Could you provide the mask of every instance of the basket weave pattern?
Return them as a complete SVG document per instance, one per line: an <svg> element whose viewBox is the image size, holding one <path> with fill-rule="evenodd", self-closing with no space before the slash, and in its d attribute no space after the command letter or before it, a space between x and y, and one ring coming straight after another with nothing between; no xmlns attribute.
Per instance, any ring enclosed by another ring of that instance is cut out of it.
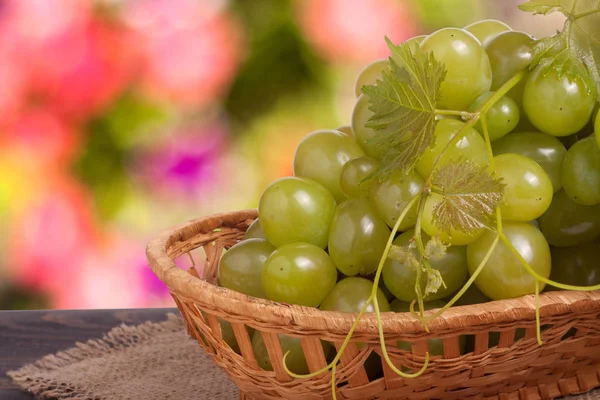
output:
<svg viewBox="0 0 600 400"><path fill-rule="evenodd" d="M540 296L543 345L539 346L535 338L535 296L450 308L440 317L429 322L429 333L409 313L382 313L382 320L388 351L395 365L416 370L422 367L430 338L443 338L444 355L431 358L427 371L419 378L407 379L399 377L383 362L383 376L370 381L363 364L371 352L381 353L375 316L367 314L362 318L336 372L337 399L473 399L526 400L549 399L588 391L600 385L600 292L547 292ZM247 227L257 216L255 209L217 215L189 222L163 234L148 245L147 254L152 270L168 287L185 321L189 335L195 338L239 387L241 399L275 399L314 400L331 398L331 372L309 379L295 379L286 374L281 362L283 354L277 335L284 334L300 338L309 369L314 372L328 364L320 340L330 341L339 349L356 315L322 311L312 308L278 303L250 297L215 285L220 257L223 251L239 241ZM207 257L201 278L193 268L186 272L175 265L173 259L202 246ZM262 370L255 359L247 326L261 331L274 371ZM219 317L231 323L241 354L234 352L222 339ZM465 334L472 345L469 353L461 355L458 338ZM398 339L411 343L411 351L400 350L396 345ZM499 332L499 344L491 346L490 332ZM516 340L517 328L523 337ZM358 342L367 343L359 349Z"/></svg>

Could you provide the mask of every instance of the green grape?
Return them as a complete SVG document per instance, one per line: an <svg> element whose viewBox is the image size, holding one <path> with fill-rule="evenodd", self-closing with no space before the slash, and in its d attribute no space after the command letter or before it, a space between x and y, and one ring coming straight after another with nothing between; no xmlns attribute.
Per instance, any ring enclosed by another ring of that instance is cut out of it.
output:
<svg viewBox="0 0 600 400"><path fill-rule="evenodd" d="M430 259L431 267L439 271L441 275L446 287L442 285L436 293L429 294L424 300L429 301L438 300L445 297L461 288L467 280L468 274L466 264L466 248L463 246L449 246L445 255L440 258ZM387 288L392 292L396 298L409 303L417 297L415 290L415 284L417 277L417 272L414 266L389 258L385 262L382 274L383 279ZM414 237L415 233L414 228L403 233L394 240L393 244L407 249ZM426 273L422 273L421 278L421 284L422 294L424 292L427 281ZM415 247L412 251L416 259L420 259L418 250ZM425 244L430 238L423 234L422 236Z"/></svg>
<svg viewBox="0 0 600 400"><path fill-rule="evenodd" d="M600 112L597 112L596 118L595 119L595 123L594 127L596 140L598 146L600 149Z"/></svg>
<svg viewBox="0 0 600 400"><path fill-rule="evenodd" d="M486 119L489 137L492 142L504 136L513 130L519 124L520 116L519 107L514 100L507 96L503 96L490 108L486 114ZM469 111L476 111L490 98L496 93L492 91L488 91L477 98L469 107ZM483 128L481 122L478 121L475 127L483 136Z"/></svg>
<svg viewBox="0 0 600 400"><path fill-rule="evenodd" d="M263 269L268 258L275 249L269 242L264 239L248 239L238 243L225 252L220 261L219 266L218 277L220 286L251 296L261 298L266 298L265 294L263 290L261 280Z"/></svg>
<svg viewBox="0 0 600 400"><path fill-rule="evenodd" d="M392 301L395 297L389 290L382 279L380 279L379 282L379 289L383 292L385 296L388 301Z"/></svg>
<svg viewBox="0 0 600 400"><path fill-rule="evenodd" d="M243 240L256 238L261 239L266 239L266 237L263 230L259 220L257 217L248 228L245 233L243 238L245 239Z"/></svg>
<svg viewBox="0 0 600 400"><path fill-rule="evenodd" d="M355 94L358 98L362 93L361 88L364 86L369 86L376 85L377 81L382 79L382 72L387 69L389 64L387 59L381 59L373 62L369 64L360 72L355 84Z"/></svg>
<svg viewBox="0 0 600 400"><path fill-rule="evenodd" d="M358 98L362 93L362 87L376 85L378 80L381 80L383 71L387 70L389 65L389 59L383 59L381 60L377 60L369 64L360 72L355 84L355 94ZM425 37L424 35L422 36L418 36L408 39L405 43L417 46L422 42ZM393 56L395 62L400 66L404 65L401 59Z"/></svg>
<svg viewBox="0 0 600 400"><path fill-rule="evenodd" d="M291 372L302 375L310 373L308 366L301 343L300 339L295 337L279 334L278 337L282 348L283 354L289 353L286 358L286 365ZM255 331L252 337L252 345L256 360L263 370L272 371L273 369L271 361L265 344L261 332ZM321 341L325 356L331 351L331 343Z"/></svg>
<svg viewBox="0 0 600 400"><path fill-rule="evenodd" d="M590 286L600 284L600 268L598 261L600 258L600 241L567 248L551 248L552 265L552 269L550 277L553 281L564 284L583 286ZM552 287L553 290L563 290L561 289Z"/></svg>
<svg viewBox="0 0 600 400"><path fill-rule="evenodd" d="M568 150L562 165L562 179L565 192L574 202L584 205L595 205L600 204L600 149L592 136L579 141Z"/></svg>
<svg viewBox="0 0 600 400"><path fill-rule="evenodd" d="M293 243L284 245L275 250L267 260L263 270L262 279L262 286L267 298L271 300L276 301L313 307L317 307L334 286L337 280L337 271L330 257L323 249L308 243Z"/></svg>
<svg viewBox="0 0 600 400"><path fill-rule="evenodd" d="M518 154L508 153L494 157L494 163L497 177L501 178L504 185L504 201L500 208L503 219L526 222L539 218L550 206L553 194L553 188L551 180L542 167L530 158Z"/></svg>
<svg viewBox="0 0 600 400"><path fill-rule="evenodd" d="M354 137L354 134L350 125L344 125L335 129L336 131L341 132L350 137Z"/></svg>
<svg viewBox="0 0 600 400"><path fill-rule="evenodd" d="M396 173L389 178L382 182L375 182L372 186L370 194L370 201L379 214L389 226L393 228L397 220L410 201L422 191L425 183L423 179L416 172L411 172L407 175ZM418 208L416 203L408 213L400 224L399 230L404 231L414 226L416 222Z"/></svg>
<svg viewBox="0 0 600 400"><path fill-rule="evenodd" d="M363 197L368 197L374 178L365 179L378 170L379 166L378 162L366 156L364 157L357 157L347 162L342 169L340 179L340 186L342 191L348 198Z"/></svg>
<svg viewBox="0 0 600 400"><path fill-rule="evenodd" d="M339 281L323 301L319 308L326 311L337 311L347 313L356 313L360 312L367 302L371 294L373 282L367 279L359 277L348 277ZM390 311L390 306L388 301L385 296L384 292L378 287L377 294L377 298L380 312L385 312ZM371 304L367 307L366 312L374 312L374 306Z"/></svg>
<svg viewBox="0 0 600 400"><path fill-rule="evenodd" d="M453 229L449 232L444 231L434 222L434 208L443 200L442 196L436 193L432 193L425 202L422 218L422 230L430 236L439 236L442 241L453 246L462 246L473 242L479 238L483 233L485 229L479 229L469 233Z"/></svg>
<svg viewBox="0 0 600 400"><path fill-rule="evenodd" d="M442 119L437 124L435 130L435 143L425 150L416 165L417 172L424 178L429 177L439 156L443 154L442 158L438 166L438 168L452 162L457 162L461 159L467 159L482 166L488 165L489 163L485 141L475 129L470 128L456 144L445 151L447 146L458 132L466 125L462 122L454 119Z"/></svg>
<svg viewBox="0 0 600 400"><path fill-rule="evenodd" d="M471 33L485 46L486 43L500 33L507 31L511 31L511 29L508 25L501 21L490 19L478 21L464 27L465 30Z"/></svg>
<svg viewBox="0 0 600 400"><path fill-rule="evenodd" d="M465 30L454 28L444 28L432 33L423 40L420 47L426 52L432 52L436 60L442 62L447 70L446 76L440 87L440 98L437 105L441 108L456 110L465 110L480 95L486 91L490 90L492 79L492 73L488 57L481 44L477 38Z"/></svg>
<svg viewBox="0 0 600 400"><path fill-rule="evenodd" d="M589 206L583 205L573 202L565 192L561 190L554 195L551 205L544 215L539 218L540 227L542 232L550 245L558 247L566 247L580 245L591 241L600 234L600 204L593 206Z"/></svg>
<svg viewBox="0 0 600 400"><path fill-rule="evenodd" d="M382 150L372 143L370 139L375 135L375 131L365 126L373 114L369 107L370 105L368 96L363 94L357 99L352 115L352 130L354 133L356 140L367 156L380 161L383 155Z"/></svg>
<svg viewBox="0 0 600 400"><path fill-rule="evenodd" d="M491 256L475 280L477 287L488 297L493 300L498 300L517 297L529 294L535 293L535 278L528 273L517 257L504 242L500 241L494 250ZM521 256L532 268L538 274L545 278L549 277L551 269L551 259L549 246L541 232L533 226L526 222L504 221L503 232L508 240ZM486 231L477 241L467 246L467 261L469 272L473 274L489 250L497 234L496 232ZM540 290L544 288L545 283L540 283Z"/></svg>
<svg viewBox="0 0 600 400"><path fill-rule="evenodd" d="M331 225L328 249L331 257L338 270L346 276L363 275L369 275L376 270L391 232L385 223L376 212L367 199L362 198L348 199L339 205L336 210Z"/></svg>
<svg viewBox="0 0 600 400"><path fill-rule="evenodd" d="M436 339L428 339L428 350L431 356L443 356L443 339ZM397 299L391 303L390 307L393 312L410 312L410 304ZM446 302L441 300L433 300L435 301L428 302L424 304L424 311L427 311L441 308L445 306ZM397 341L398 348L410 351L411 349L411 343L403 341ZM466 337L462 334L459 338L459 345L461 353L464 353L466 342ZM419 310L418 303L415 307L415 312Z"/></svg>
<svg viewBox="0 0 600 400"><path fill-rule="evenodd" d="M354 140L346 135L337 131L331 130L319 130L308 135L300 142L295 152L293 164L295 176L305 178L311 179L327 188L334 196L337 202L342 202L345 198L340 186L340 179L341 171L345 163L351 159L357 157L364 156L364 153Z"/></svg>
<svg viewBox="0 0 600 400"><path fill-rule="evenodd" d="M563 161L567 151L565 147L556 137L539 132L521 132L517 133L512 133L492 143L493 155L498 155L512 153L521 155L530 158L541 166L548 175L552 183L553 191L558 192L562 187L561 170Z"/></svg>
<svg viewBox="0 0 600 400"><path fill-rule="evenodd" d="M558 73L553 69L545 75L542 67L537 67L529 76L523 92L523 108L530 122L541 131L558 137L573 134L584 128L590 119L596 103L596 91L588 92L582 80L577 78L572 79L566 75L559 77Z"/></svg>
<svg viewBox="0 0 600 400"><path fill-rule="evenodd" d="M461 297L459 298L455 304L455 306L461 306L468 305L479 304L486 303L492 300L490 299L479 290L476 285L471 285ZM449 300L452 296L449 296L447 299Z"/></svg>
<svg viewBox="0 0 600 400"><path fill-rule="evenodd" d="M327 189L312 180L295 177L285 177L275 181L264 190L259 202L259 219L268 241L277 247L287 243L306 242L325 248L327 244L330 223L336 206L335 199Z"/></svg>
<svg viewBox="0 0 600 400"><path fill-rule="evenodd" d="M492 81L491 90L497 90L519 72L528 67L532 59L531 51L534 43L534 38L530 35L523 32L515 31L507 31L497 35L485 44L485 49L490 61L492 73ZM506 94L510 97L521 107L523 92L526 82L526 76ZM521 120L523 123L528 120L522 116Z"/></svg>

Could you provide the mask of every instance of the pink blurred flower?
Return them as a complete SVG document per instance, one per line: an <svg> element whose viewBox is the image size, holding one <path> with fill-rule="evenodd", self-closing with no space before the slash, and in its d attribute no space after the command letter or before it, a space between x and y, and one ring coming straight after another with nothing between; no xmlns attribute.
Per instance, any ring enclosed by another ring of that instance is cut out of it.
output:
<svg viewBox="0 0 600 400"><path fill-rule="evenodd" d="M139 178L145 186L154 191L162 192L167 195L176 195L195 198L200 194L212 187L220 181L221 170L219 166L226 144L226 130L218 125L210 126L191 126L177 130L160 142L156 143L141 154L133 165L133 174Z"/></svg>
<svg viewBox="0 0 600 400"><path fill-rule="evenodd" d="M71 290L64 285L79 266L85 254L96 241L98 237L95 228L90 204L84 191L76 182L64 176L53 178L48 174L38 188L38 196L30 206L17 215L9 228L11 233L7 241L7 263L10 273L17 284L30 288L40 290L54 289Z"/></svg>
<svg viewBox="0 0 600 400"><path fill-rule="evenodd" d="M20 156L41 168L52 168L65 165L75 153L80 141L79 134L75 129L68 125L59 117L43 109L31 109L17 115L15 120L7 127L5 132L0 137L11 152Z"/></svg>
<svg viewBox="0 0 600 400"><path fill-rule="evenodd" d="M77 268L70 273L66 278L63 286L52 288L49 293L52 308L62 309L132 308L143 307L147 305L146 296L138 270L139 256L144 254L144 246L140 243L117 236L109 239L84 254L77 262Z"/></svg>
<svg viewBox="0 0 600 400"><path fill-rule="evenodd" d="M127 31L115 24L111 24L91 15L93 2L74 0L59 0L51 2L44 0L35 0L27 1L11 0L6 3L6 9L2 16L0 32L6 36L12 47L10 60L22 66L28 78L30 93L68 117L85 118L99 111L117 96L127 84L133 65L135 47L129 45Z"/></svg>
<svg viewBox="0 0 600 400"><path fill-rule="evenodd" d="M300 25L309 39L320 51L324 57L331 61L342 62L366 62L386 57L389 53L384 38L385 34L395 43L406 40L415 34L415 23L405 2L394 0L305 0L298 1Z"/></svg>
<svg viewBox="0 0 600 400"><path fill-rule="evenodd" d="M219 9L220 1L205 0L201 2L193 0L136 0L127 2L122 17L139 36L138 46L143 47L144 59L143 85L150 94L187 106L196 106L203 105L224 93L234 76L240 57L241 45L239 28L231 16Z"/></svg>
<svg viewBox="0 0 600 400"><path fill-rule="evenodd" d="M44 50L36 54L38 65L51 65L36 80L36 89L59 113L78 119L86 118L102 110L120 94L129 82L135 65L135 51L125 52L128 38L125 30L99 22L95 22L78 31L71 31L46 44Z"/></svg>

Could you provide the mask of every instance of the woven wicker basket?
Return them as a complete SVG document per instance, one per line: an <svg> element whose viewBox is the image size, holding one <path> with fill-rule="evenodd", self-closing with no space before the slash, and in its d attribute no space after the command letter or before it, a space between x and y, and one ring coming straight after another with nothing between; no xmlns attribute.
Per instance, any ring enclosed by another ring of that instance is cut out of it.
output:
<svg viewBox="0 0 600 400"><path fill-rule="evenodd" d="M418 378L402 379L384 364L382 377L369 381L363 364L371 352L380 352L375 316L366 314L362 319L336 373L338 399L515 399L524 400L549 399L588 391L600 385L600 292L549 292L540 295L543 346L538 345L535 336L535 304L533 296L469 306L452 307L443 316L430 321L428 334L411 315L406 313L383 313L382 320L390 355L396 366L422 367L430 338L443 338L444 355L432 358L426 372ZM248 210L217 215L193 221L166 232L148 245L147 254L152 270L168 286L185 321L189 335L195 338L240 388L240 399L331 399L330 372L308 379L292 379L284 370L281 363L283 353L277 337L279 333L299 337L311 372L327 365L320 340L329 341L340 347L356 315L322 311L312 308L283 304L249 297L215 285L219 260L223 251L241 239L246 228L257 216L256 211ZM191 268L188 272L175 266L173 259L200 246L204 247L207 258L202 279ZM256 363L246 325L262 333L274 370L265 372ZM233 351L221 338L221 330L218 318L231 322L242 355ZM472 344L468 354L460 354L459 335L465 335ZM412 351L399 350L395 344L399 339L410 342ZM491 332L499 332L499 344L492 347L489 340ZM524 337L515 340L516 328L523 328ZM357 342L368 343L359 349Z"/></svg>

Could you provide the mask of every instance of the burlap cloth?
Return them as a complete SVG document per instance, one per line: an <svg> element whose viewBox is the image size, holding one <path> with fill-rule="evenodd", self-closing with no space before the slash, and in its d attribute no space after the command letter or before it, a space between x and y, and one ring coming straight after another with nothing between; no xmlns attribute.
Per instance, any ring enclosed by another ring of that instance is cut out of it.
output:
<svg viewBox="0 0 600 400"><path fill-rule="evenodd" d="M202 348L186 334L181 318L170 313L167 321L160 323L146 323L136 326L122 325L113 329L102 339L80 343L75 347L43 358L8 374L21 388L30 392L40 399L51 400L60 399L97 400L203 400L229 400L238 398L238 390L222 371L214 365ZM580 396L568 397L569 400L585 400L600 399L600 390Z"/></svg>

